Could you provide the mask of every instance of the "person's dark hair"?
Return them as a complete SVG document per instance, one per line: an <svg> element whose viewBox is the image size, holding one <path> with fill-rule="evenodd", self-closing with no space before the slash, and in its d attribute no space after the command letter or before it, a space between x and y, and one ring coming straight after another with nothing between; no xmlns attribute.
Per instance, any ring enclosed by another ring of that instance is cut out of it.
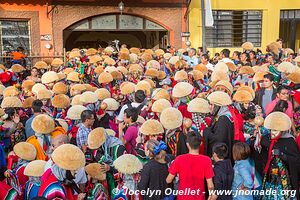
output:
<svg viewBox="0 0 300 200"><path fill-rule="evenodd" d="M250 155L250 148L248 144L242 142L238 142L234 144L232 149L233 159L236 161L243 160L247 159Z"/></svg>
<svg viewBox="0 0 300 200"><path fill-rule="evenodd" d="M278 38L276 41L276 42L280 42L278 41L283 42L283 39L282 38Z"/></svg>
<svg viewBox="0 0 300 200"><path fill-rule="evenodd" d="M229 58L230 54L230 50L228 49L224 49L220 52L227 58Z"/></svg>
<svg viewBox="0 0 300 200"><path fill-rule="evenodd" d="M22 47L17 47L17 51L24 51L24 48Z"/></svg>
<svg viewBox="0 0 300 200"><path fill-rule="evenodd" d="M270 80L271 82L274 81L274 75L272 74L268 74L270 73L266 74L265 73L264 78L265 78Z"/></svg>
<svg viewBox="0 0 300 200"><path fill-rule="evenodd" d="M131 118L132 122L136 122L138 118L138 109L134 107L129 108L125 109L124 114L126 114L126 117Z"/></svg>
<svg viewBox="0 0 300 200"><path fill-rule="evenodd" d="M145 100L146 96L144 91L140 90L137 90L135 93L135 100L137 103L141 103Z"/></svg>
<svg viewBox="0 0 300 200"><path fill-rule="evenodd" d="M220 56L220 53L215 53L214 57L215 56Z"/></svg>
<svg viewBox="0 0 300 200"><path fill-rule="evenodd" d="M41 108L43 107L43 104L41 100L34 100L32 103L32 108L34 113L38 113L41 112Z"/></svg>
<svg viewBox="0 0 300 200"><path fill-rule="evenodd" d="M279 86L278 86L277 90L277 94L279 94L283 91L281 90L287 90L291 89L287 86L285 85L281 85Z"/></svg>
<svg viewBox="0 0 300 200"><path fill-rule="evenodd" d="M256 117L256 109L255 105L249 105L249 107L245 110L244 115L244 120L248 120L253 119Z"/></svg>
<svg viewBox="0 0 300 200"><path fill-rule="evenodd" d="M81 114L81 120L83 123L88 119L92 118L93 115L94 117L94 113L90 110L84 110Z"/></svg>
<svg viewBox="0 0 300 200"><path fill-rule="evenodd" d="M3 111L7 114L8 118L6 119L12 119L12 117L16 114L16 110L13 108L7 108Z"/></svg>
<svg viewBox="0 0 300 200"><path fill-rule="evenodd" d="M279 100L276 104L272 112L284 112L288 109L288 105L287 101L283 100Z"/></svg>
<svg viewBox="0 0 300 200"><path fill-rule="evenodd" d="M236 51L232 52L237 55L239 58L241 54L241 52L237 51Z"/></svg>
<svg viewBox="0 0 300 200"><path fill-rule="evenodd" d="M256 52L252 50L249 52L249 56L251 52L254 56L255 57L256 56Z"/></svg>
<svg viewBox="0 0 300 200"><path fill-rule="evenodd" d="M248 61L250 61L250 57L248 53L246 52L244 52L240 55L244 54L246 57L246 61L250 62Z"/></svg>
<svg viewBox="0 0 300 200"><path fill-rule="evenodd" d="M209 55L207 54L202 54L202 58L203 56L208 62L209 60Z"/></svg>
<svg viewBox="0 0 300 200"><path fill-rule="evenodd" d="M274 58L273 54L272 53L268 53L265 55L265 59L266 59L271 56Z"/></svg>
<svg viewBox="0 0 300 200"><path fill-rule="evenodd" d="M187 136L187 140L186 140L189 145L191 148L192 149L194 150L199 149L201 142L201 136L198 132L190 131L192 132L188 132Z"/></svg>
<svg viewBox="0 0 300 200"><path fill-rule="evenodd" d="M219 159L226 159L228 155L228 148L226 144L224 143L217 143L213 146L212 151L213 153L217 153L216 154Z"/></svg>

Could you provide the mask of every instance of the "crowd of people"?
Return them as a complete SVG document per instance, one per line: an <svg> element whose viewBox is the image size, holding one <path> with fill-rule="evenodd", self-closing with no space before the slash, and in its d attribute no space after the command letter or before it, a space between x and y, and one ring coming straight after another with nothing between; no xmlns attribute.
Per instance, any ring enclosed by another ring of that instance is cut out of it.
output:
<svg viewBox="0 0 300 200"><path fill-rule="evenodd" d="M225 49L213 56L200 48L176 49L172 47L164 50L141 49L122 45L119 51L110 46L103 49L74 49L68 53L65 61L58 59L39 61L32 66L22 66L22 62L16 61L10 66L0 65L0 92L1 98L0 121L0 199L99 199L162 199L166 200L227 199L299 199L300 153L300 90L300 57L290 49L281 47L283 43L279 40L268 45L265 54L255 49L250 42L243 43L242 52Z"/></svg>

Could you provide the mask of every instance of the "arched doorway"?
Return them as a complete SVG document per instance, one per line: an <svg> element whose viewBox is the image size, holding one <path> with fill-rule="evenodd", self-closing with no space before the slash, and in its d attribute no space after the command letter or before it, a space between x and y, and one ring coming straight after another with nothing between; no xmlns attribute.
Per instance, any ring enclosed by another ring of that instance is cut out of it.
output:
<svg viewBox="0 0 300 200"><path fill-rule="evenodd" d="M144 18L136 16L124 14L123 15L117 14L111 14L107 15L103 15L89 18L78 22L65 29L63 33L64 41L64 46L67 51L73 48L91 48L106 47L111 41L115 40L119 40L121 44L126 44L130 47L149 48L166 48L169 42L169 35L168 31L162 26L154 22Z"/></svg>

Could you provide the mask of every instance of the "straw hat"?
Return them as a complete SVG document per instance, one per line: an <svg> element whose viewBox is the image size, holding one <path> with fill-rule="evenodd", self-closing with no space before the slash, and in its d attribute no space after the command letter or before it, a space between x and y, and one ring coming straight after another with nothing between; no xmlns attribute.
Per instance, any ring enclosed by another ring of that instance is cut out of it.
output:
<svg viewBox="0 0 300 200"><path fill-rule="evenodd" d="M106 180L106 173L102 171L102 165L98 163L92 163L85 166L85 170L88 175L95 179L102 181Z"/></svg>
<svg viewBox="0 0 300 200"><path fill-rule="evenodd" d="M83 101L82 103L80 99L81 97L81 95L76 95L72 98L71 103L72 106L77 105L83 105Z"/></svg>
<svg viewBox="0 0 300 200"><path fill-rule="evenodd" d="M274 42L270 43L268 46L267 44L267 49L268 51L273 53L277 55L279 54L279 50L281 47L281 45L277 42Z"/></svg>
<svg viewBox="0 0 300 200"><path fill-rule="evenodd" d="M141 124L142 124L146 121L143 117L139 115L137 119L136 123Z"/></svg>
<svg viewBox="0 0 300 200"><path fill-rule="evenodd" d="M238 69L237 68L235 64L231 62L224 63L227 65L227 66L229 70L230 71L234 72Z"/></svg>
<svg viewBox="0 0 300 200"><path fill-rule="evenodd" d="M108 57L104 59L103 63L109 66L114 66L116 64L115 60L109 57Z"/></svg>
<svg viewBox="0 0 300 200"><path fill-rule="evenodd" d="M95 93L97 95L98 99L102 101L103 100L107 98L110 98L111 97L111 93L105 88L100 88L96 90Z"/></svg>
<svg viewBox="0 0 300 200"><path fill-rule="evenodd" d="M156 49L158 50L155 50L155 54L157 57L162 56L165 54L164 50L160 49Z"/></svg>
<svg viewBox="0 0 300 200"><path fill-rule="evenodd" d="M194 70L188 73L190 74L194 77L192 78L197 81L198 80L202 80L204 78L204 74L200 71L198 70Z"/></svg>
<svg viewBox="0 0 300 200"><path fill-rule="evenodd" d="M183 81L188 80L188 75L186 71L183 70L179 70L181 71L177 71L175 74L174 79L176 81Z"/></svg>
<svg viewBox="0 0 300 200"><path fill-rule="evenodd" d="M156 77L160 80L162 80L166 78L166 73L163 71L159 71L158 77Z"/></svg>
<svg viewBox="0 0 300 200"><path fill-rule="evenodd" d="M252 96L254 100L255 95L255 91L249 86L242 86L238 88L237 91L246 91L249 92Z"/></svg>
<svg viewBox="0 0 300 200"><path fill-rule="evenodd" d="M119 172L124 174L128 174L129 175L138 173L143 167L142 163L141 163L137 157L131 154L124 154L116 159L113 163L113 165L118 171Z"/></svg>
<svg viewBox="0 0 300 200"><path fill-rule="evenodd" d="M165 60L169 60L172 56L172 54L170 53L165 53L163 56L163 57Z"/></svg>
<svg viewBox="0 0 300 200"><path fill-rule="evenodd" d="M191 100L188 105L187 110L188 108L188 112L195 113L209 113L210 111L209 105L208 101L202 98L196 98L192 100Z"/></svg>
<svg viewBox="0 0 300 200"><path fill-rule="evenodd" d="M80 53L79 50L73 50L75 51L72 50L69 54L69 58L71 59L75 58L79 58L80 57Z"/></svg>
<svg viewBox="0 0 300 200"><path fill-rule="evenodd" d="M151 87L150 83L144 80L141 81L139 81L136 86L135 88L135 92L139 90L141 90L145 92L148 97L151 93L152 88Z"/></svg>
<svg viewBox="0 0 300 200"><path fill-rule="evenodd" d="M70 99L67 95L63 94L58 94L56 95L51 99L51 103L54 108L59 108L64 109L69 107L70 105Z"/></svg>
<svg viewBox="0 0 300 200"><path fill-rule="evenodd" d="M152 106L151 109L154 112L160 113L165 109L173 106L171 104L168 100L164 99L159 99L155 101Z"/></svg>
<svg viewBox="0 0 300 200"><path fill-rule="evenodd" d="M222 86L226 88L230 93L231 95L233 92L233 87L231 83L229 81L221 80L222 81L218 81L214 87L214 89L218 87L218 86Z"/></svg>
<svg viewBox="0 0 300 200"><path fill-rule="evenodd" d="M257 71L253 77L253 81L255 82L259 82L264 80L264 75L269 74L267 72L259 71L258 72Z"/></svg>
<svg viewBox="0 0 300 200"><path fill-rule="evenodd" d="M154 90L152 94L152 97L150 97L154 100L156 100L163 99L170 100L170 96L167 90L166 90L162 88L158 88Z"/></svg>
<svg viewBox="0 0 300 200"><path fill-rule="evenodd" d="M93 129L88 135L88 145L89 149L96 149L100 148L103 143L104 143L106 138L105 137L105 129L101 127L100 127Z"/></svg>
<svg viewBox="0 0 300 200"><path fill-rule="evenodd" d="M109 83L113 81L113 77L110 73L106 72L102 72L99 76L98 78L98 82L101 83L106 83L104 84Z"/></svg>
<svg viewBox="0 0 300 200"><path fill-rule="evenodd" d="M4 89L5 91L5 86L1 84L0 85L0 95L3 95Z"/></svg>
<svg viewBox="0 0 300 200"><path fill-rule="evenodd" d="M112 66L107 66L104 71L110 73L116 71L118 71L116 67Z"/></svg>
<svg viewBox="0 0 300 200"><path fill-rule="evenodd" d="M20 92L19 92L17 88L13 86L10 86L6 88L3 90L3 96L6 97L18 96Z"/></svg>
<svg viewBox="0 0 300 200"><path fill-rule="evenodd" d="M114 52L114 48L110 46L109 46L105 48L104 51L106 54L110 55Z"/></svg>
<svg viewBox="0 0 300 200"><path fill-rule="evenodd" d="M98 51L97 50L93 48L89 48L88 50L87 48L86 55L88 56L92 56L98 53Z"/></svg>
<svg viewBox="0 0 300 200"><path fill-rule="evenodd" d="M210 104L213 104L219 106L227 106L233 103L232 102L232 101L230 97L227 93L220 91L215 91L210 94L209 94L207 98Z"/></svg>
<svg viewBox="0 0 300 200"><path fill-rule="evenodd" d="M104 71L104 67L102 66L97 66L94 71L96 74L100 74Z"/></svg>
<svg viewBox="0 0 300 200"><path fill-rule="evenodd" d="M130 72L123 66L119 66L118 65L117 70L123 74L124 75L126 75Z"/></svg>
<svg viewBox="0 0 300 200"><path fill-rule="evenodd" d="M36 160L32 161L26 165L24 171L24 175L25 175L29 177L41 177L44 173L44 169L47 162L43 160Z"/></svg>
<svg viewBox="0 0 300 200"><path fill-rule="evenodd" d="M70 94L71 96L75 96L75 95L83 93L85 90L86 92L86 86L82 84L76 84L72 86L71 86L70 90Z"/></svg>
<svg viewBox="0 0 300 200"><path fill-rule="evenodd" d="M138 59L138 55L133 53L130 53L129 56L129 60L131 64L137 63Z"/></svg>
<svg viewBox="0 0 300 200"><path fill-rule="evenodd" d="M33 145L27 142L18 142L13 148L14 153L20 158L27 161L31 161L35 159L37 154L36 149Z"/></svg>
<svg viewBox="0 0 300 200"><path fill-rule="evenodd" d="M58 81L59 79L59 78L56 72L52 71L47 71L49 72L44 73L41 78L41 80L43 84L47 84Z"/></svg>
<svg viewBox="0 0 300 200"><path fill-rule="evenodd" d="M94 64L98 62L103 60L103 58L99 55L94 55L90 57L90 63Z"/></svg>
<svg viewBox="0 0 300 200"><path fill-rule="evenodd" d="M134 83L130 82L123 82L120 86L121 94L124 95L131 94L135 92L135 87L136 85Z"/></svg>
<svg viewBox="0 0 300 200"><path fill-rule="evenodd" d="M78 82L80 82L79 76L81 75L77 72L73 71L74 72L70 72L67 76L67 81Z"/></svg>
<svg viewBox="0 0 300 200"><path fill-rule="evenodd" d="M241 90L239 91L237 91L233 96L233 100L239 103L248 103L252 101L254 99L250 92Z"/></svg>
<svg viewBox="0 0 300 200"><path fill-rule="evenodd" d="M216 70L212 72L211 79L212 82L223 80L229 81L229 76L225 73L220 71L216 71Z"/></svg>
<svg viewBox="0 0 300 200"><path fill-rule="evenodd" d="M16 73L19 73L25 71L25 68L19 64L14 64L13 66L12 64L11 70Z"/></svg>
<svg viewBox="0 0 300 200"><path fill-rule="evenodd" d="M74 71L74 69L69 67L70 68L66 68L62 71L67 75L72 72Z"/></svg>
<svg viewBox="0 0 300 200"><path fill-rule="evenodd" d="M135 47L133 47L129 49L130 53L133 53L138 55L139 53L140 55L140 49Z"/></svg>
<svg viewBox="0 0 300 200"><path fill-rule="evenodd" d="M218 71L224 73L228 73L229 70L227 65L226 64L226 63L220 61L215 65L214 70L214 71Z"/></svg>
<svg viewBox="0 0 300 200"><path fill-rule="evenodd" d="M77 170L85 166L85 156L81 149L74 145L70 144L63 144L55 149L52 154L51 157L54 163L60 168L67 170Z"/></svg>
<svg viewBox="0 0 300 200"><path fill-rule="evenodd" d="M181 113L178 109L171 107L163 110L160 116L160 121L164 128L169 130L174 129L175 129L181 126L183 121L183 117Z"/></svg>
<svg viewBox="0 0 300 200"><path fill-rule="evenodd" d="M141 72L139 73L143 72L143 70L138 64L133 64L129 65L129 72L132 73L138 73Z"/></svg>
<svg viewBox="0 0 300 200"><path fill-rule="evenodd" d="M251 68L254 70L255 74L256 73L260 71L263 72L269 72L269 69L267 65L265 63L264 65L258 66L258 65Z"/></svg>
<svg viewBox="0 0 300 200"><path fill-rule="evenodd" d="M38 91L37 95L37 99L41 100L46 99L51 99L53 95L52 91L45 89L41 89L43 90Z"/></svg>
<svg viewBox="0 0 300 200"><path fill-rule="evenodd" d="M36 83L32 88L32 93L36 95L37 95L40 90L47 89L46 86L40 83Z"/></svg>
<svg viewBox="0 0 300 200"><path fill-rule="evenodd" d="M58 83L55 83L53 87L52 92L56 94L66 94L68 92L68 88L67 85L61 82L56 82Z"/></svg>
<svg viewBox="0 0 300 200"><path fill-rule="evenodd" d="M291 73L295 72L296 68L297 67L292 64L293 63L287 62L283 62L279 64L277 68L277 70L283 73L291 74Z"/></svg>
<svg viewBox="0 0 300 200"><path fill-rule="evenodd" d="M148 62L147 65L147 69L149 69L153 68L159 70L160 68L160 63L159 62L155 60L152 60Z"/></svg>
<svg viewBox="0 0 300 200"><path fill-rule="evenodd" d="M81 105L74 105L70 107L67 112L67 118L71 119L72 120L80 120L81 118L81 113L85 110L87 110L87 108Z"/></svg>
<svg viewBox="0 0 300 200"><path fill-rule="evenodd" d="M48 69L49 67L47 63L43 61L39 61L35 63L34 67L38 69Z"/></svg>
<svg viewBox="0 0 300 200"><path fill-rule="evenodd" d="M239 74L243 74L252 75L255 73L251 66L242 66L239 70Z"/></svg>
<svg viewBox="0 0 300 200"><path fill-rule="evenodd" d="M56 58L52 60L51 65L51 66L55 67L59 67L59 66L63 65L63 61L61 59L57 58Z"/></svg>
<svg viewBox="0 0 300 200"><path fill-rule="evenodd" d="M107 110L110 111L114 111L118 110L119 106L120 106L119 102L118 102L113 98L107 98L102 101L107 104Z"/></svg>
<svg viewBox="0 0 300 200"><path fill-rule="evenodd" d="M169 63L173 65L175 65L180 59L180 57L178 56L173 56L169 59Z"/></svg>
<svg viewBox="0 0 300 200"><path fill-rule="evenodd" d="M130 59L129 54L130 53L120 51L119 54L119 59L124 60L129 60Z"/></svg>
<svg viewBox="0 0 300 200"><path fill-rule="evenodd" d="M201 64L199 64L195 66L194 69L195 70L201 71L204 75L207 75L208 73L208 69L205 65Z"/></svg>
<svg viewBox="0 0 300 200"><path fill-rule="evenodd" d="M111 71L111 74L114 80L123 80L123 74L121 72L117 71L113 71L112 73Z"/></svg>
<svg viewBox="0 0 300 200"><path fill-rule="evenodd" d="M8 70L7 69L3 64L0 64L0 69L2 69L4 71Z"/></svg>
<svg viewBox="0 0 300 200"><path fill-rule="evenodd" d="M110 136L115 136L116 134L116 132L114 130L110 129L105 129L106 134Z"/></svg>
<svg viewBox="0 0 300 200"><path fill-rule="evenodd" d="M292 73L287 76L287 79L296 84L300 83L300 72L296 71L297 72Z"/></svg>
<svg viewBox="0 0 300 200"><path fill-rule="evenodd" d="M96 103L98 101L98 97L95 93L90 91L87 91L82 94L81 95L80 101L84 103L85 104L92 103Z"/></svg>
<svg viewBox="0 0 300 200"><path fill-rule="evenodd" d="M194 88L192 85L186 82L181 82L177 83L174 87L172 91L172 96L178 98L184 97L190 95L192 92Z"/></svg>
<svg viewBox="0 0 300 200"><path fill-rule="evenodd" d="M162 125L158 120L150 119L146 121L142 124L142 125L139 130L142 134L147 135L158 135L164 133L164 129Z"/></svg>
<svg viewBox="0 0 300 200"><path fill-rule="evenodd" d="M300 56L298 56L292 61L296 62L300 62Z"/></svg>
<svg viewBox="0 0 300 200"><path fill-rule="evenodd" d="M36 132L34 133L43 134L48 134L52 132L55 128L55 123L53 119L48 115L44 114L40 114L35 117L34 118L31 125L32 129Z"/></svg>
<svg viewBox="0 0 300 200"><path fill-rule="evenodd" d="M149 54L154 55L154 51L151 49L148 49L144 50L144 52L145 53Z"/></svg>
<svg viewBox="0 0 300 200"><path fill-rule="evenodd" d="M284 50L284 54L291 55L289 54L294 54L294 50L293 50L290 48L285 48Z"/></svg>
<svg viewBox="0 0 300 200"><path fill-rule="evenodd" d="M59 79L57 80L60 81L66 79L66 74L62 73L64 72L60 72L58 73L57 74Z"/></svg>
<svg viewBox="0 0 300 200"><path fill-rule="evenodd" d="M182 60L178 60L175 64L174 68L175 66L175 69L182 69L188 67L188 65L186 61Z"/></svg>
<svg viewBox="0 0 300 200"><path fill-rule="evenodd" d="M69 127L67 122L65 121L67 120L61 119L55 119L55 121L57 121L61 127L65 130L66 133L68 133L68 131Z"/></svg>
<svg viewBox="0 0 300 200"><path fill-rule="evenodd" d="M270 130L285 131L289 130L291 127L292 123L289 117L289 116L284 113L280 112L272 112L265 118L264 123L264 127L265 127Z"/></svg>
<svg viewBox="0 0 300 200"><path fill-rule="evenodd" d="M241 47L244 48L242 49L246 51L247 50L252 50L254 47L253 43L249 42L244 42L246 43L243 43Z"/></svg>
<svg viewBox="0 0 300 200"><path fill-rule="evenodd" d="M152 77L158 77L159 73L157 69L153 68L150 68L146 70L144 74L145 76Z"/></svg>
<svg viewBox="0 0 300 200"><path fill-rule="evenodd" d="M29 97L25 99L23 103L23 108L31 108L32 106L32 104L35 99L34 97Z"/></svg>
<svg viewBox="0 0 300 200"><path fill-rule="evenodd" d="M17 97L6 97L2 100L1 107L2 108L11 108L9 107L14 108L21 108L23 106L21 100Z"/></svg>

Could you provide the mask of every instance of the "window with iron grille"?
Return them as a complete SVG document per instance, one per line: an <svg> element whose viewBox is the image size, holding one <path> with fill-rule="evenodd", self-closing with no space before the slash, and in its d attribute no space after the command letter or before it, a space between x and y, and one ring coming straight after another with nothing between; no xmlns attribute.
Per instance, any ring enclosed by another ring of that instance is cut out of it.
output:
<svg viewBox="0 0 300 200"><path fill-rule="evenodd" d="M213 27L206 27L206 43L207 47L240 47L243 43L247 41L252 42L254 46L258 47L261 46L262 19L262 11L213 11L214 25Z"/></svg>

